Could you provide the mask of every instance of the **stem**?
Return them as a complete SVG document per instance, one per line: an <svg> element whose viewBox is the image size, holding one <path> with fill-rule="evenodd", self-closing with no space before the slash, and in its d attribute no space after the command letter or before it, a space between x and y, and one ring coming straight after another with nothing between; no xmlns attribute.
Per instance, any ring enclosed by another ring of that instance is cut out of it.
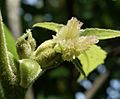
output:
<svg viewBox="0 0 120 99"><path fill-rule="evenodd" d="M72 62L78 71L83 74L86 79L86 75L82 68L82 66L80 64L78 59L77 58L73 60L72 61Z"/></svg>
<svg viewBox="0 0 120 99"><path fill-rule="evenodd" d="M85 92L86 99L93 99L93 97L95 94L95 92L96 94L98 90L99 92L99 90L102 86L109 76L110 73L107 71L106 72L102 74L98 77L96 79L93 84L92 88L89 90Z"/></svg>
<svg viewBox="0 0 120 99"><path fill-rule="evenodd" d="M11 67L10 64L8 56L6 43L5 38L4 32L3 29L2 19L0 16L0 75L1 73L0 77L1 81L6 84L8 83L12 83L10 84L14 83L15 79L15 75L14 75Z"/></svg>
<svg viewBox="0 0 120 99"><path fill-rule="evenodd" d="M19 86L18 82L17 84L18 80L17 82L18 79L16 77L18 76L14 74L13 69L13 68L17 68L15 67L12 68L10 64L10 61L8 56L8 52L6 44L5 36L4 33L2 19L0 14L0 99L24 99L25 93L27 89L25 89Z"/></svg>

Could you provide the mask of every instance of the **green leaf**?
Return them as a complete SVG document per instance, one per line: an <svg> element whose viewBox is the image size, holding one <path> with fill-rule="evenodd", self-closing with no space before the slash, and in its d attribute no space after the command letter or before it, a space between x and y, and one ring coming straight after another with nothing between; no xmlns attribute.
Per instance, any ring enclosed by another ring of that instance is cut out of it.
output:
<svg viewBox="0 0 120 99"><path fill-rule="evenodd" d="M100 48L100 47L96 45L92 45L89 50L86 51L78 56L78 58L80 61L82 65L82 67L86 75L87 75L91 72L99 65L103 63L104 63L104 59L106 58L106 52ZM81 80L81 77L80 78Z"/></svg>
<svg viewBox="0 0 120 99"><path fill-rule="evenodd" d="M86 28L88 29L81 30L81 36L97 36L99 40L110 39L111 38L120 37L120 31L107 29L91 28Z"/></svg>
<svg viewBox="0 0 120 99"><path fill-rule="evenodd" d="M44 28L57 32L64 26L63 24L59 24L51 22L41 22L43 23L38 23L33 25L33 27L39 27Z"/></svg>
<svg viewBox="0 0 120 99"><path fill-rule="evenodd" d="M16 45L14 37L13 38L12 34L5 25L3 27L6 39L7 47L9 51L13 54L15 58L19 58L18 57L16 49Z"/></svg>

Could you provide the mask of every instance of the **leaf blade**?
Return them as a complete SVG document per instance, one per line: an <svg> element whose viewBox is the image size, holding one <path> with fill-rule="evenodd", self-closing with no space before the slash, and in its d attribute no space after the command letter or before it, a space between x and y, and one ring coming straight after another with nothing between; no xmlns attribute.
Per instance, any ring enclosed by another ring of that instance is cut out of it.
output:
<svg viewBox="0 0 120 99"><path fill-rule="evenodd" d="M8 50L9 51L16 57L14 58L18 58L17 52L16 49L16 45L14 37L13 37L11 32L9 30L4 24L3 27L5 35L6 41L6 42Z"/></svg>
<svg viewBox="0 0 120 99"><path fill-rule="evenodd" d="M104 59L106 58L106 52L100 48L100 47L96 45L92 45L90 48L90 49L83 53L78 56L78 58L80 61L82 65L82 67L86 75L87 75L92 71L99 65L103 63L104 63ZM80 78L81 80L81 77Z"/></svg>
<svg viewBox="0 0 120 99"><path fill-rule="evenodd" d="M87 28L83 30L81 30L81 34L79 35L84 36L97 36L99 40L109 39L117 37L120 37L120 31L108 29L92 28Z"/></svg>
<svg viewBox="0 0 120 99"><path fill-rule="evenodd" d="M35 27L39 27L43 28L57 32L64 26L63 24L59 24L51 22L40 22L42 23L37 23L32 26Z"/></svg>

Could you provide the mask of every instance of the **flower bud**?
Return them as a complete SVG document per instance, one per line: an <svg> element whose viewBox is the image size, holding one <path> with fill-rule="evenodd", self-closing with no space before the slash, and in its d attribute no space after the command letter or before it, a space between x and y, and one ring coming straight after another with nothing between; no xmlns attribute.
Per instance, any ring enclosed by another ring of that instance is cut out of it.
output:
<svg viewBox="0 0 120 99"><path fill-rule="evenodd" d="M27 30L27 33L20 37L17 41L16 46L18 54L20 59L27 58L29 58L35 49L36 45L36 43L33 37L32 38L32 34L30 30Z"/></svg>
<svg viewBox="0 0 120 99"><path fill-rule="evenodd" d="M19 69L20 71L20 85L25 88L28 88L29 85L33 83L31 82L35 82L34 81L38 76L42 70L40 67L40 65L35 61L31 59L24 59L19 61L20 63Z"/></svg>
<svg viewBox="0 0 120 99"><path fill-rule="evenodd" d="M55 44L52 40L48 40L46 41L40 45L34 53L33 56L34 54L34 59L39 63L42 69L47 69L52 68L59 65L62 61L61 54L56 52L54 49Z"/></svg>

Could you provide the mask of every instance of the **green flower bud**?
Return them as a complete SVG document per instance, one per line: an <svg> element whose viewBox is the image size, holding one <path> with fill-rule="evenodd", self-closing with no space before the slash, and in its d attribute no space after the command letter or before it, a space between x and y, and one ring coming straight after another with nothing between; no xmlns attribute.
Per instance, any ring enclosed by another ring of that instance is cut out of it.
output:
<svg viewBox="0 0 120 99"><path fill-rule="evenodd" d="M61 54L56 52L54 49L55 44L52 40L48 40L46 41L40 45L34 53L33 55L35 56L33 56L35 60L39 63L42 69L47 69L52 68L59 65L63 60L62 61Z"/></svg>
<svg viewBox="0 0 120 99"><path fill-rule="evenodd" d="M31 56L35 49L36 45L35 39L32 37L32 34L30 30L31 29L27 30L27 33L20 37L17 41L16 46L18 54L20 59L27 58L29 58Z"/></svg>
<svg viewBox="0 0 120 99"><path fill-rule="evenodd" d="M20 85L25 88L29 88L28 87L31 83L32 85L32 81L33 83L38 76L42 70L40 67L40 65L35 61L31 59L24 59L19 61L20 63L19 69L20 71Z"/></svg>

